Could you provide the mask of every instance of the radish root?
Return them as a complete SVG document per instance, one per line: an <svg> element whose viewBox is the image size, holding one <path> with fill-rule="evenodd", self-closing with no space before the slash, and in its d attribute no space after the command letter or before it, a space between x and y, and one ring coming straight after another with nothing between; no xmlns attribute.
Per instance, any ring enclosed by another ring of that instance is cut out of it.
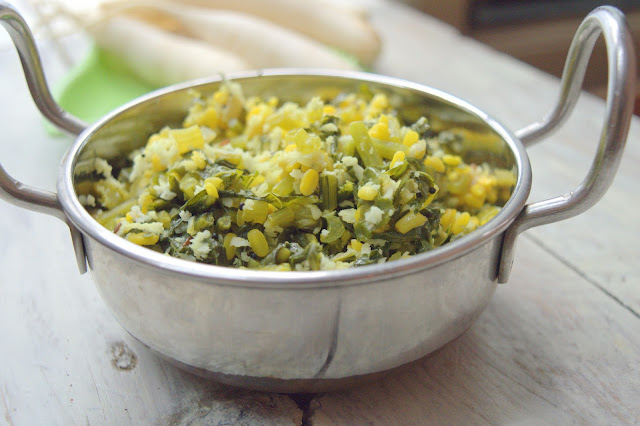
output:
<svg viewBox="0 0 640 426"><path fill-rule="evenodd" d="M232 2L220 0L160 0L101 0L90 7L71 7L63 0L30 0L38 14L34 32L41 33L55 40L78 30L86 32L95 42L98 47L121 59L126 69L152 85L163 86L195 78L241 70L278 67L303 67L345 69L359 69L358 62L370 65L379 53L380 43L376 33L368 24L362 10L342 7L326 0L303 1L295 0L236 0ZM336 9L334 19L330 20L323 8L330 4ZM313 18L306 16L306 25L301 25L298 18L304 13L314 13ZM57 43L57 48L65 62L69 62L69 55ZM339 54L332 46L341 50L348 55ZM278 7L287 9L273 11Z"/></svg>

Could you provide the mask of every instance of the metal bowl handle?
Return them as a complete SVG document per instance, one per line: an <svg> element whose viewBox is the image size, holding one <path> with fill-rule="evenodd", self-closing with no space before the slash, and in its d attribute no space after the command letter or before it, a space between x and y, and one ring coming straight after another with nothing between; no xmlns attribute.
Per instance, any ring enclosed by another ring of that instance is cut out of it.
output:
<svg viewBox="0 0 640 426"><path fill-rule="evenodd" d="M80 120L64 111L54 100L48 88L37 49L32 34L23 18L15 9L5 2L0 0L0 22L6 29L12 39L20 58L28 86L35 103L44 116L59 128L73 134L78 134L86 128L86 124ZM69 225L77 261L81 273L86 271L85 257L81 234L77 229L70 224L55 193L45 191L25 185L10 176L0 164L0 198L13 204L30 210L51 215L63 221Z"/></svg>
<svg viewBox="0 0 640 426"><path fill-rule="evenodd" d="M562 77L560 98L554 110L544 119L520 130L516 134L525 145L530 145L558 128L567 117L577 102L590 56L597 38L602 34L607 48L608 72L606 111L598 149L595 158L587 175L577 188L561 196L526 205L522 211L505 233L498 273L498 282L503 283L507 282L513 261L515 244L518 234L530 228L562 220L578 215L596 204L606 192L612 182L621 159L633 112L636 69L633 41L622 13L614 7L604 6L596 9L585 18L578 29L570 47Z"/></svg>

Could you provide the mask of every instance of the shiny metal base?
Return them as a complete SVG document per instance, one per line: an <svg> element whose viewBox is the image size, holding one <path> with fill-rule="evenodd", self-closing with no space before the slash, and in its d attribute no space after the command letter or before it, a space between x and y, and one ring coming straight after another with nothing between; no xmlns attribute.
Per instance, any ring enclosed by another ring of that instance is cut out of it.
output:
<svg viewBox="0 0 640 426"><path fill-rule="evenodd" d="M154 350L149 348L150 351L180 369L203 378L212 380L216 382L231 386L263 392L284 393L314 393L331 392L360 387L380 380L402 369L407 368L409 364L383 371L369 374L353 376L337 379L282 379L270 377L257 377L225 374L191 366L164 355Z"/></svg>

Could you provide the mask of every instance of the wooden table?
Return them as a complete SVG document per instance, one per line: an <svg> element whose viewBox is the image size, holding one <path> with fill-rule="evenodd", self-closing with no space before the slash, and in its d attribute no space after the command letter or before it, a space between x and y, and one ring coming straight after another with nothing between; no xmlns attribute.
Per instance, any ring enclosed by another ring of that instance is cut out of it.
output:
<svg viewBox="0 0 640 426"><path fill-rule="evenodd" d="M613 186L598 205L576 219L527 231L520 240L510 284L500 286L485 312L465 334L434 353L407 366L378 383L340 393L286 396L234 389L191 376L158 359L130 337L110 315L87 275L78 274L66 226L57 220L0 203L0 423L21 424L355 424L491 423L616 424L640 423L640 261L637 187L640 180L640 119L634 118L626 152ZM384 42L384 51L374 71L423 83L450 92L480 107L514 130L541 118L554 104L558 90L558 80L463 37L449 27L396 3L371 1L372 18ZM1 50L2 138L0 158L4 167L18 179L41 188L54 190L58 163L70 141L48 135L27 93L15 51ZM531 200L560 195L577 185L588 170L600 129L604 106L601 100L585 94L566 125L546 142L529 149L535 177ZM62 66L45 42L43 56L51 82L63 75Z"/></svg>

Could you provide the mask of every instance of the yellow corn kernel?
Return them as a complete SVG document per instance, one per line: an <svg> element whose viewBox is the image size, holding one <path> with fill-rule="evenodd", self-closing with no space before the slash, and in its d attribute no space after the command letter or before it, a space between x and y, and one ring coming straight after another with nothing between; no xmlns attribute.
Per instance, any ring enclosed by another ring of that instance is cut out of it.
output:
<svg viewBox="0 0 640 426"><path fill-rule="evenodd" d="M417 159L421 159L425 157L427 148L426 142L422 141L418 141L411 146L409 148L408 156L411 158Z"/></svg>
<svg viewBox="0 0 640 426"><path fill-rule="evenodd" d="M371 127L368 132L371 137L383 140L389 140L390 136L388 125L379 121L378 123ZM380 116L383 117L385 116Z"/></svg>
<svg viewBox="0 0 640 426"><path fill-rule="evenodd" d="M419 140L419 136L418 133L413 130L408 130L403 139L402 143L406 146L410 146L417 142Z"/></svg>
<svg viewBox="0 0 640 426"><path fill-rule="evenodd" d="M213 129L217 127L218 123L218 114L216 110L212 107L207 107L203 113L199 118L197 124L206 126Z"/></svg>
<svg viewBox="0 0 640 426"><path fill-rule="evenodd" d="M189 127L195 125L207 126L212 129L216 128L218 124L218 113L214 108L210 106L204 109L201 104L195 104L189 111L188 115L183 123L183 127Z"/></svg>
<svg viewBox="0 0 640 426"><path fill-rule="evenodd" d="M398 165L402 164L405 160L405 153L402 151L397 151L394 155L391 162L389 166L389 169L391 169Z"/></svg>
<svg viewBox="0 0 640 426"><path fill-rule="evenodd" d="M205 179L204 184L205 189L208 195L216 199L219 197L218 189L214 181L215 178L210 178L212 177Z"/></svg>
<svg viewBox="0 0 640 426"><path fill-rule="evenodd" d="M460 157L461 156L445 154L447 155L443 155L442 160L446 165L454 167L460 165L462 162L462 158Z"/></svg>
<svg viewBox="0 0 640 426"><path fill-rule="evenodd" d="M365 185L361 187L360 187L357 194L359 198L368 201L373 201L377 197L378 193L379 192L377 188L370 185Z"/></svg>
<svg viewBox="0 0 640 426"><path fill-rule="evenodd" d="M469 185L471 182L471 178L470 174L466 171L462 169L456 169L453 171L448 173L449 182L447 188L451 194L455 194L456 195L464 193L468 190Z"/></svg>
<svg viewBox="0 0 640 426"><path fill-rule="evenodd" d="M270 252L269 248L268 243L265 236L259 229L253 229L248 232L247 236L250 246L254 253L260 257L266 256Z"/></svg>
<svg viewBox="0 0 640 426"><path fill-rule="evenodd" d="M444 230L448 230L453 222L457 212L455 209L446 209L444 213L442 215L440 219L440 223L442 227Z"/></svg>
<svg viewBox="0 0 640 426"><path fill-rule="evenodd" d="M227 90L219 90L214 94L213 98L215 102L219 104L223 104L227 102L229 95L229 94Z"/></svg>
<svg viewBox="0 0 640 426"><path fill-rule="evenodd" d="M486 175L482 174L484 175L479 176L477 180L477 183L482 185L486 187L486 188L490 188L496 185L497 181L497 180L494 176Z"/></svg>
<svg viewBox="0 0 640 426"><path fill-rule="evenodd" d="M500 209L499 207L495 206L490 206L483 208L479 213L478 211L477 217L479 221L479 225L484 225L498 213L499 213Z"/></svg>
<svg viewBox="0 0 640 426"><path fill-rule="evenodd" d="M265 111L265 105L261 104L262 105L257 105L251 108L247 114L247 121L253 117L264 113Z"/></svg>
<svg viewBox="0 0 640 426"><path fill-rule="evenodd" d="M495 169L494 173L496 180L496 185L500 187L510 187L516 184L516 178L512 172L508 170L504 169Z"/></svg>
<svg viewBox="0 0 640 426"><path fill-rule="evenodd" d="M317 186L319 181L319 177L318 172L314 169L310 169L305 172L301 179L300 186L300 191L303 195L307 196L313 194Z"/></svg>
<svg viewBox="0 0 640 426"><path fill-rule="evenodd" d="M350 245L352 249L359 252L362 249L363 245L361 242L355 239L353 239L350 241Z"/></svg>
<svg viewBox="0 0 640 426"><path fill-rule="evenodd" d="M323 108L323 114L328 115L335 115L336 111L335 107L331 105L325 105Z"/></svg>
<svg viewBox="0 0 640 426"><path fill-rule="evenodd" d="M345 123L350 123L355 121L359 121L363 120L363 115L361 111L359 111L352 107L353 108L347 108L344 105L343 107L341 102L341 108L345 108L341 112L340 117L344 122Z"/></svg>
<svg viewBox="0 0 640 426"><path fill-rule="evenodd" d="M431 156L427 156L424 161L424 165L429 168L430 168L439 173L444 173L445 171L445 166L442 160L438 157Z"/></svg>
<svg viewBox="0 0 640 426"><path fill-rule="evenodd" d="M469 207L473 209L480 209L484 204L485 198L487 198L483 195L479 197L471 193L466 193L463 197L463 202Z"/></svg>
<svg viewBox="0 0 640 426"><path fill-rule="evenodd" d="M125 239L138 245L153 245L157 243L159 239L159 235L154 234L142 233L130 233L125 236Z"/></svg>
<svg viewBox="0 0 640 426"><path fill-rule="evenodd" d="M231 240L237 236L233 233L229 233L225 235L223 242L223 247L224 247L227 260L231 260L235 257L236 253L236 249L235 247L231 245Z"/></svg>
<svg viewBox="0 0 640 426"><path fill-rule="evenodd" d="M476 183L471 186L469 190L471 194L479 198L481 197L485 197L487 192L485 187L482 185L478 183Z"/></svg>
<svg viewBox="0 0 640 426"><path fill-rule="evenodd" d="M451 227L451 232L454 234L458 234L463 231L465 227L466 227L470 220L470 214L467 212L462 212L457 215Z"/></svg>
<svg viewBox="0 0 640 426"><path fill-rule="evenodd" d="M388 100L386 95L382 94L375 94L370 103L372 107L379 109L383 109L388 107Z"/></svg>
<svg viewBox="0 0 640 426"><path fill-rule="evenodd" d="M423 225L426 222L427 218L423 215L419 213L409 212L395 223L395 228L399 233L405 234L413 229Z"/></svg>
<svg viewBox="0 0 640 426"><path fill-rule="evenodd" d="M491 187L487 192L487 194L486 201L491 204L497 203L496 202L498 198L498 189L494 187Z"/></svg>

